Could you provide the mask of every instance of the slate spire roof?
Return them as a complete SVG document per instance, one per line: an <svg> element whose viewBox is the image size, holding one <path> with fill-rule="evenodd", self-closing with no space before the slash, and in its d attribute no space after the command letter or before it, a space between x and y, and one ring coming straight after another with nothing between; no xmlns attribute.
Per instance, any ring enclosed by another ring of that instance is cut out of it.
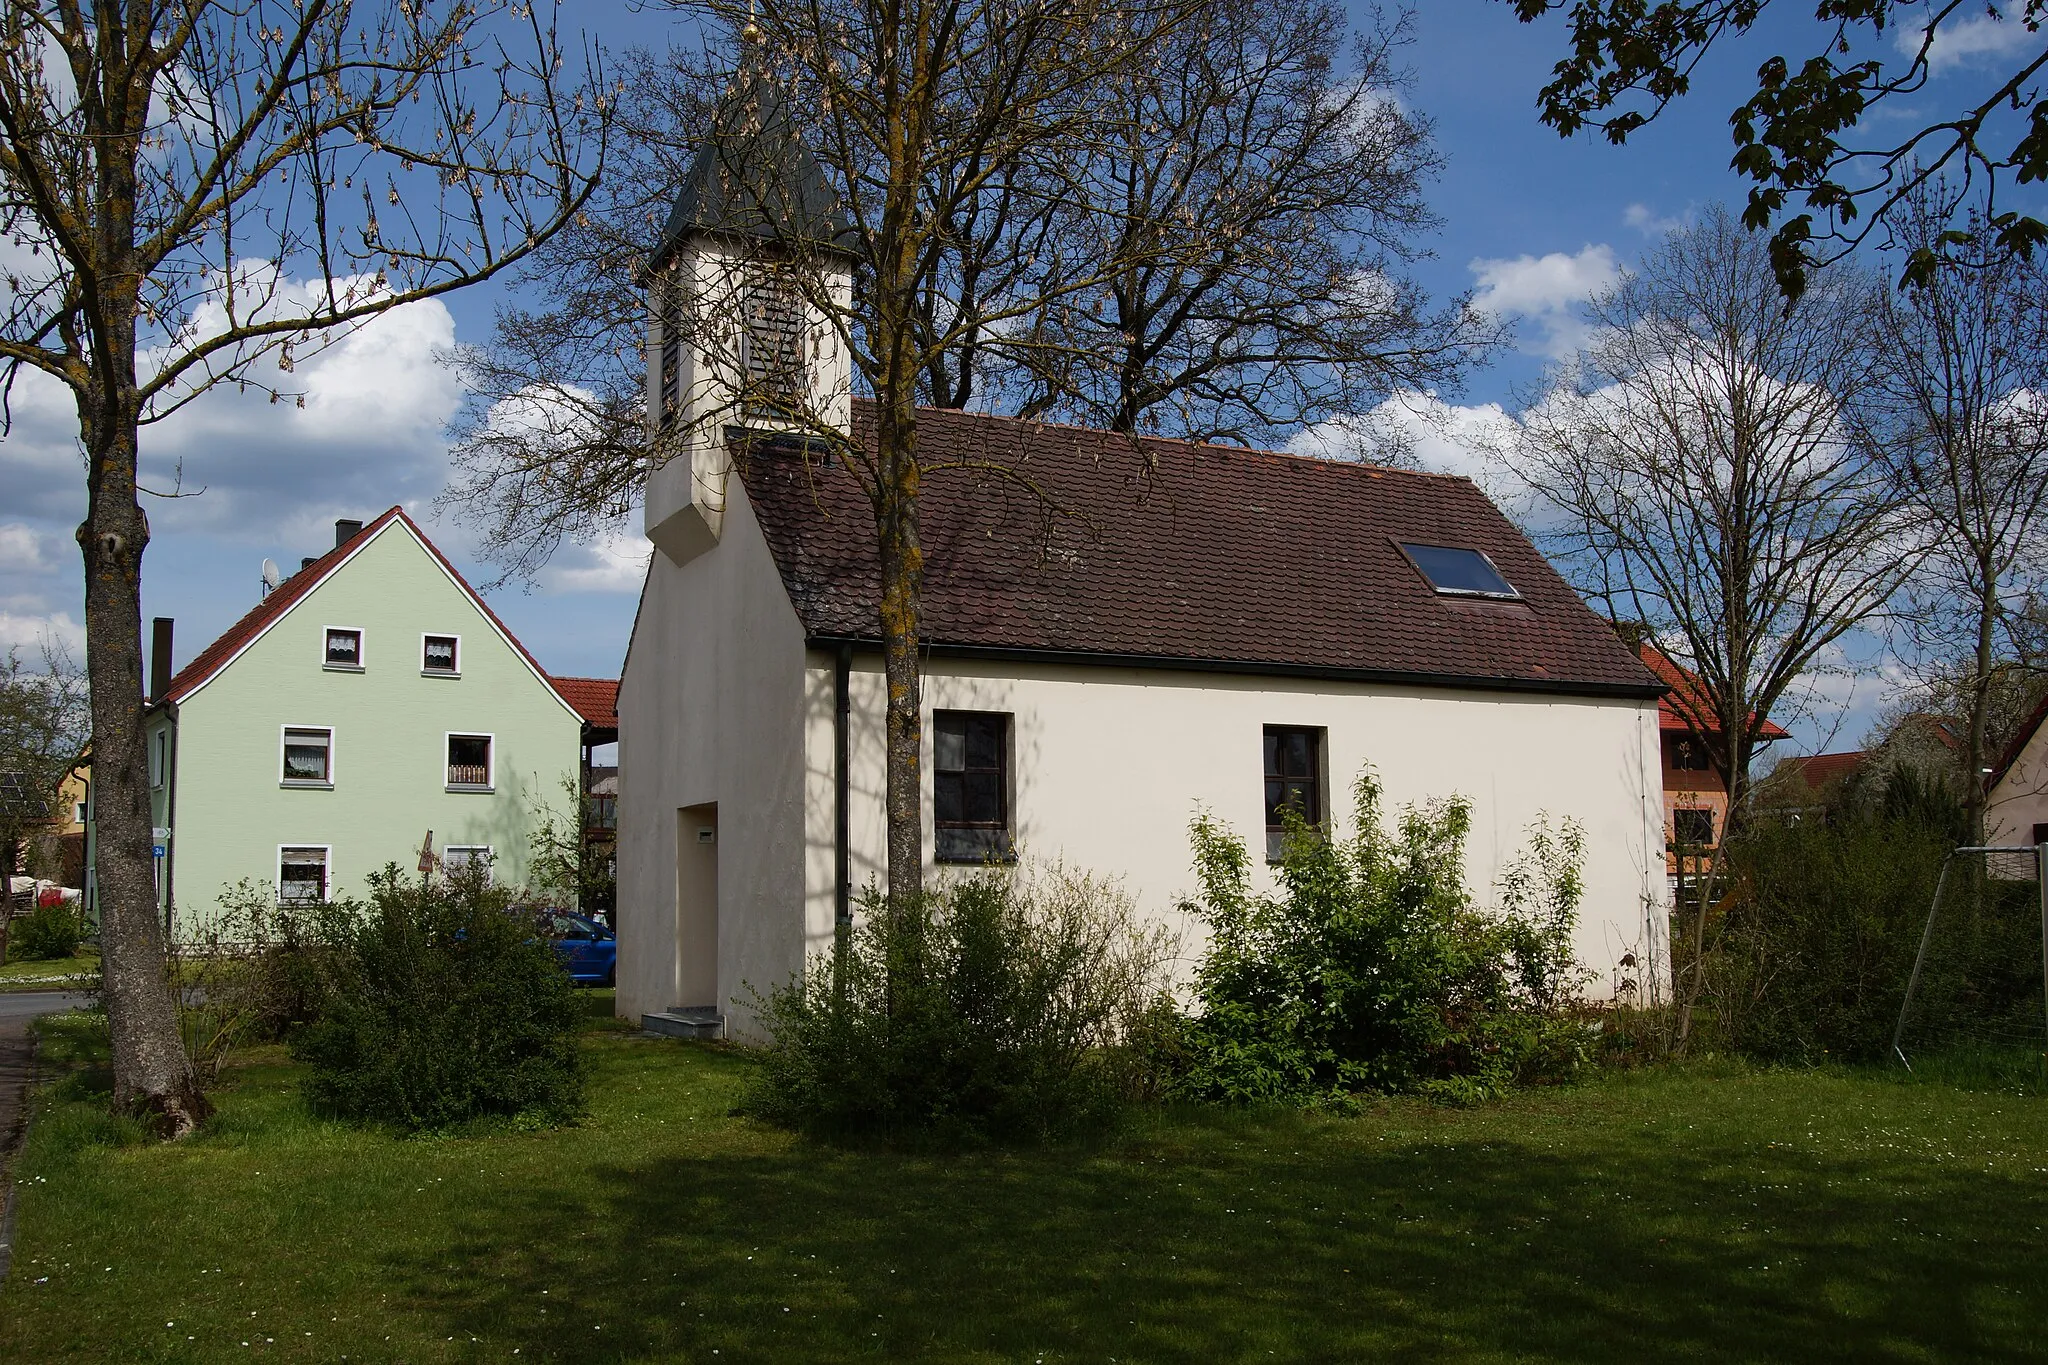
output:
<svg viewBox="0 0 2048 1365"><path fill-rule="evenodd" d="M923 636L932 653L1586 695L1655 698L1666 689L1469 479L934 409L919 412L921 540L927 557ZM879 576L873 513L850 472L798 444L765 442L742 454L739 473L803 628L814 644L872 644L878 633ZM1520 594L1514 601L1440 595L1399 547L1403 542L1481 550ZM873 403L854 401L854 438L873 449Z"/></svg>
<svg viewBox="0 0 2048 1365"><path fill-rule="evenodd" d="M697 149L649 264L649 271L660 268L683 242L698 234L750 237L766 241L847 249L852 232L819 163L804 142L781 89L771 76L753 67L744 69L720 102L709 133Z"/></svg>

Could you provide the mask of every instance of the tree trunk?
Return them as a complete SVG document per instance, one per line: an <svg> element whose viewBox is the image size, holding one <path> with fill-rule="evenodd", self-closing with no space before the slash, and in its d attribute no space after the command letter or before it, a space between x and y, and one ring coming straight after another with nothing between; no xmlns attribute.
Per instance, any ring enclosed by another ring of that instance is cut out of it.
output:
<svg viewBox="0 0 2048 1365"><path fill-rule="evenodd" d="M890 900L908 903L921 894L923 865L921 744L921 685L918 655L923 577L923 560L917 516L918 482L914 405L908 386L882 405L878 430L883 485L880 524L881 601L880 616L887 693L886 756L887 883Z"/></svg>
<svg viewBox="0 0 2048 1365"><path fill-rule="evenodd" d="M1965 780L1963 786L1968 839L1973 846L1985 843L1985 821L1987 794L1985 781L1987 712L1989 708L1996 637L1995 633L1997 610L1996 590L1994 586L1980 599L1970 692L1970 702L1965 749Z"/></svg>
<svg viewBox="0 0 2048 1365"><path fill-rule="evenodd" d="M143 1118L161 1136L178 1138L196 1129L211 1112L184 1049L166 966L166 944L159 916L151 844L152 816L143 720L140 570L150 531L135 492L138 430L135 395L133 312L123 335L99 338L90 398L81 401L81 429L87 438L89 497L87 518L78 530L86 578L85 621L94 769L97 885L100 903L104 993L112 1041L115 1109Z"/></svg>

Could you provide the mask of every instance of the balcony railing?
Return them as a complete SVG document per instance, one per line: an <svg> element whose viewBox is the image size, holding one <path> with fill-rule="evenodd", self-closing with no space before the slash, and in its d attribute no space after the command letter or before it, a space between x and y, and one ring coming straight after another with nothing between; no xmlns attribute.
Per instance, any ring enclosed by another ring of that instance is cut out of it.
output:
<svg viewBox="0 0 2048 1365"><path fill-rule="evenodd" d="M449 764L447 768L447 786L488 786L489 770L487 764Z"/></svg>

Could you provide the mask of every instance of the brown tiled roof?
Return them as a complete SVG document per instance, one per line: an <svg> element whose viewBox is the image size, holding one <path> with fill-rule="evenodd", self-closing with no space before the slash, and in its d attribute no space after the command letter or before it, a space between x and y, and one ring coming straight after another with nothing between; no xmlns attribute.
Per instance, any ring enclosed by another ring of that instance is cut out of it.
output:
<svg viewBox="0 0 2048 1365"><path fill-rule="evenodd" d="M1847 752L1788 758L1778 766L1797 774L1811 788L1817 790L1854 773L1868 756L1864 751Z"/></svg>
<svg viewBox="0 0 2048 1365"><path fill-rule="evenodd" d="M403 523L531 668L560 697L560 693L530 653L432 541L399 506L393 506L356 533L285 580L174 675L163 698L152 700L180 702L194 693L352 555L394 519Z"/></svg>
<svg viewBox="0 0 2048 1365"><path fill-rule="evenodd" d="M919 513L926 566L923 639L940 651L1067 655L1109 662L1650 697L1661 687L1470 480L940 410L921 410L917 435L925 473ZM741 462L744 482L802 624L811 639L872 641L877 634L878 562L873 514L853 476L842 467L786 444L757 448ZM1482 549L1523 597L1515 602L1438 596L1396 546L1401 541ZM873 406L855 403L856 437L873 447Z"/></svg>
<svg viewBox="0 0 2048 1365"><path fill-rule="evenodd" d="M618 726L617 707L618 679L610 679L555 676L551 679L557 691L582 718L585 724L594 728L616 730Z"/></svg>
<svg viewBox="0 0 2048 1365"><path fill-rule="evenodd" d="M1660 732L1692 733L1696 721L1701 729L1712 733L1720 728L1700 679L1651 643L1643 642L1636 647L1636 654L1648 669L1670 689L1659 701ZM1756 734L1759 740L1766 742L1789 738L1788 732L1767 718Z"/></svg>

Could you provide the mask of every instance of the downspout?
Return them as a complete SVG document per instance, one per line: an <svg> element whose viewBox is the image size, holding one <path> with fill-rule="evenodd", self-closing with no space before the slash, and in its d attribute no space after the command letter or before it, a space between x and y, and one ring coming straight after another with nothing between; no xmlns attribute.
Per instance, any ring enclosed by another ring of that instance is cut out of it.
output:
<svg viewBox="0 0 2048 1365"><path fill-rule="evenodd" d="M852 646L850 642L842 642L837 649L834 674L834 822L835 940L842 945L851 924L849 827L850 681Z"/></svg>

